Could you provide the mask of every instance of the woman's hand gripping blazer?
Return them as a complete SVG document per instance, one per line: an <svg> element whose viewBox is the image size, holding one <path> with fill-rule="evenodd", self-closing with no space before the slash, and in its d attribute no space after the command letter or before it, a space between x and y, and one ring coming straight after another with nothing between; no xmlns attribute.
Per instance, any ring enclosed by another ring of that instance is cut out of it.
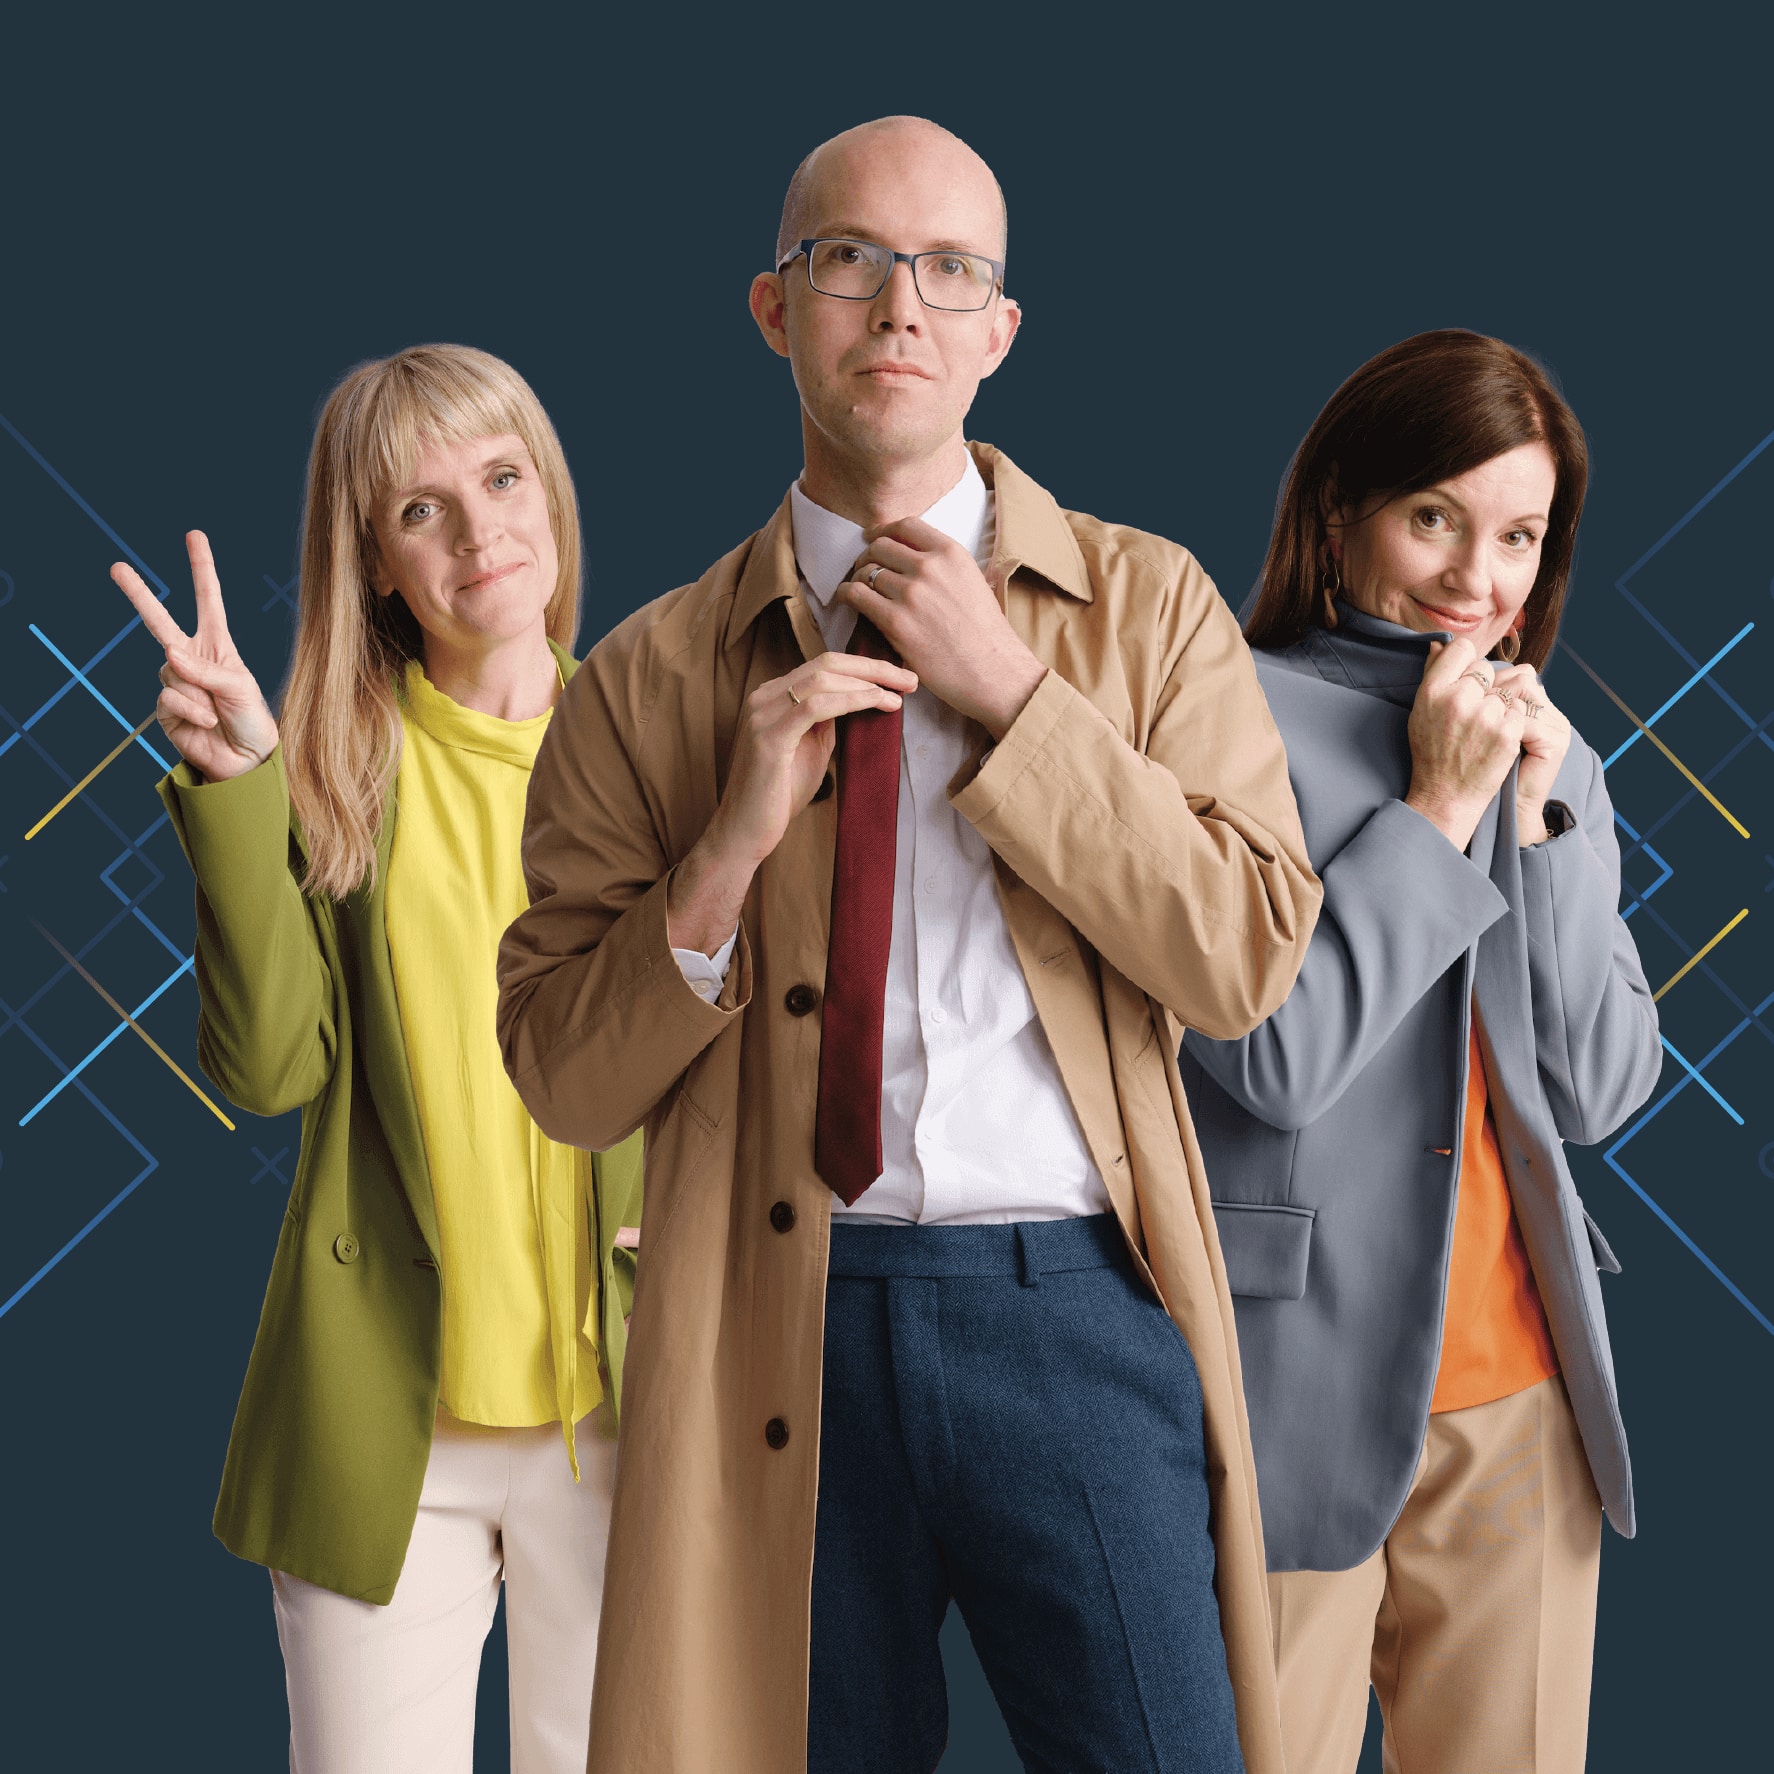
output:
<svg viewBox="0 0 1774 1774"><path fill-rule="evenodd" d="M1655 1011L1631 936L1618 914L1619 854L1599 759L1576 737L1552 791L1575 817L1569 830L1530 849L1517 846L1513 773L1463 854L1403 801L1412 773L1406 722L1429 640L1359 616L1284 653L1258 655L1258 671L1285 740L1311 855L1323 875L1324 908L1293 995L1264 1025L1234 1041L1187 1035L1181 1065L1206 1161L1233 1291L1272 1568L1338 1570L1360 1563L1384 1541L1412 1483L1437 1372L1465 1098L1470 1005L1477 1004L1491 1103L1510 1190L1596 1485L1615 1527L1633 1532L1631 1481L1597 1272L1618 1266L1576 1194L1562 1141L1597 1142L1621 1124L1653 1089L1662 1062Z"/></svg>

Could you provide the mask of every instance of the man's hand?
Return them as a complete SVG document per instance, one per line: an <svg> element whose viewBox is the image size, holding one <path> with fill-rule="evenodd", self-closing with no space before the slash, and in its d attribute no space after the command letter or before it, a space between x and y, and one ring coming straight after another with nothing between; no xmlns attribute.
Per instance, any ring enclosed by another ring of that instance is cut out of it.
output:
<svg viewBox="0 0 1774 1774"><path fill-rule="evenodd" d="M670 945L712 955L731 937L755 871L780 842L791 819L809 802L824 776L834 750L836 718L864 708L895 709L918 685L916 673L901 666L848 654L828 653L760 686L748 698L741 713L725 793L705 833L680 864L668 890L667 913Z"/></svg>
<svg viewBox="0 0 1774 1774"><path fill-rule="evenodd" d="M1462 638L1446 643L1434 642L1410 713L1408 734L1412 755L1412 779L1405 801L1439 828L1457 848L1464 850L1487 806L1496 795L1522 749L1523 711L1522 700L1497 681L1499 668L1479 657L1471 643Z"/></svg>
<svg viewBox="0 0 1774 1774"><path fill-rule="evenodd" d="M995 740L1003 738L1046 674L1047 668L1013 632L993 588L965 548L920 519L911 517L864 533L869 544L836 596L870 619L934 695L985 727Z"/></svg>

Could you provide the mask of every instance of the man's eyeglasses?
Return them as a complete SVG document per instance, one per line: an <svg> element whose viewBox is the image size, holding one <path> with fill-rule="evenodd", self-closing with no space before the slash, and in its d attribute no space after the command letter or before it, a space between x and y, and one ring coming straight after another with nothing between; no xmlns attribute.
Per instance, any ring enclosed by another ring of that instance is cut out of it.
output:
<svg viewBox="0 0 1774 1774"><path fill-rule="evenodd" d="M807 255L809 284L818 293L845 300L873 300L883 289L897 262L910 264L918 296L929 308L950 311L979 311L987 306L1004 273L1004 262L960 251L931 251L912 254L896 252L875 243L845 238L811 238L802 240L777 266L778 273L799 255Z"/></svg>

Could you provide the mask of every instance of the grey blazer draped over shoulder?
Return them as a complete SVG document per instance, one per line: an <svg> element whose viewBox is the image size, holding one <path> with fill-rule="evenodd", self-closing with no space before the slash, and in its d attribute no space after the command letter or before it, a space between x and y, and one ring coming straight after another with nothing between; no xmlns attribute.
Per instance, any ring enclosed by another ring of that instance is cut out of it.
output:
<svg viewBox="0 0 1774 1774"><path fill-rule="evenodd" d="M1412 774L1406 722L1432 639L1341 606L1341 625L1277 653L1256 653L1258 674L1284 741L1310 857L1325 886L1323 908L1295 989L1278 1011L1246 1037L1218 1042L1189 1031L1179 1060L1204 1156L1234 1301L1270 1569L1348 1569L1374 1553L1399 1515L1422 1447L1439 1359L1474 1005L1504 1169L1589 1463L1610 1521L1625 1536L1634 1532L1631 1478L1597 1273L1619 1267L1575 1192L1561 1143L1596 1143L1622 1124L1653 1089L1662 1064L1656 1014L1631 935L1618 915L1619 854L1600 761L1576 736L1552 792L1571 817L1562 833L1525 851L1517 846L1513 772L1463 855L1403 801Z"/></svg>

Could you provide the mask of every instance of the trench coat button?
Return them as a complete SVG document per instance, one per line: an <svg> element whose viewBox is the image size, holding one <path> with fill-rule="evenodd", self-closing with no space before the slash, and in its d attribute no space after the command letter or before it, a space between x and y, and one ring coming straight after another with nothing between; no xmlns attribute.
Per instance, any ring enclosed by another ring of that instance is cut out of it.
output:
<svg viewBox="0 0 1774 1774"><path fill-rule="evenodd" d="M812 802L820 802L828 798L833 794L835 787L835 780L832 774L828 773L824 777L811 798Z"/></svg>
<svg viewBox="0 0 1774 1774"><path fill-rule="evenodd" d="M790 987L784 998L785 1007L792 1016L803 1017L809 1014L818 1004L818 994L812 987L802 982Z"/></svg>
<svg viewBox="0 0 1774 1774"><path fill-rule="evenodd" d="M360 1253L360 1243L351 1232L343 1232L335 1240L333 1246L334 1255L339 1262L346 1264L354 1262Z"/></svg>
<svg viewBox="0 0 1774 1774"><path fill-rule="evenodd" d="M776 1232L786 1234L796 1225L796 1212L792 1204L784 1200L779 1200L771 1208L769 1214L770 1223Z"/></svg>
<svg viewBox="0 0 1774 1774"><path fill-rule="evenodd" d="M785 1447L789 1439L789 1429L784 1420L778 1417L772 1417L765 1426L765 1439L772 1450L780 1450Z"/></svg>

